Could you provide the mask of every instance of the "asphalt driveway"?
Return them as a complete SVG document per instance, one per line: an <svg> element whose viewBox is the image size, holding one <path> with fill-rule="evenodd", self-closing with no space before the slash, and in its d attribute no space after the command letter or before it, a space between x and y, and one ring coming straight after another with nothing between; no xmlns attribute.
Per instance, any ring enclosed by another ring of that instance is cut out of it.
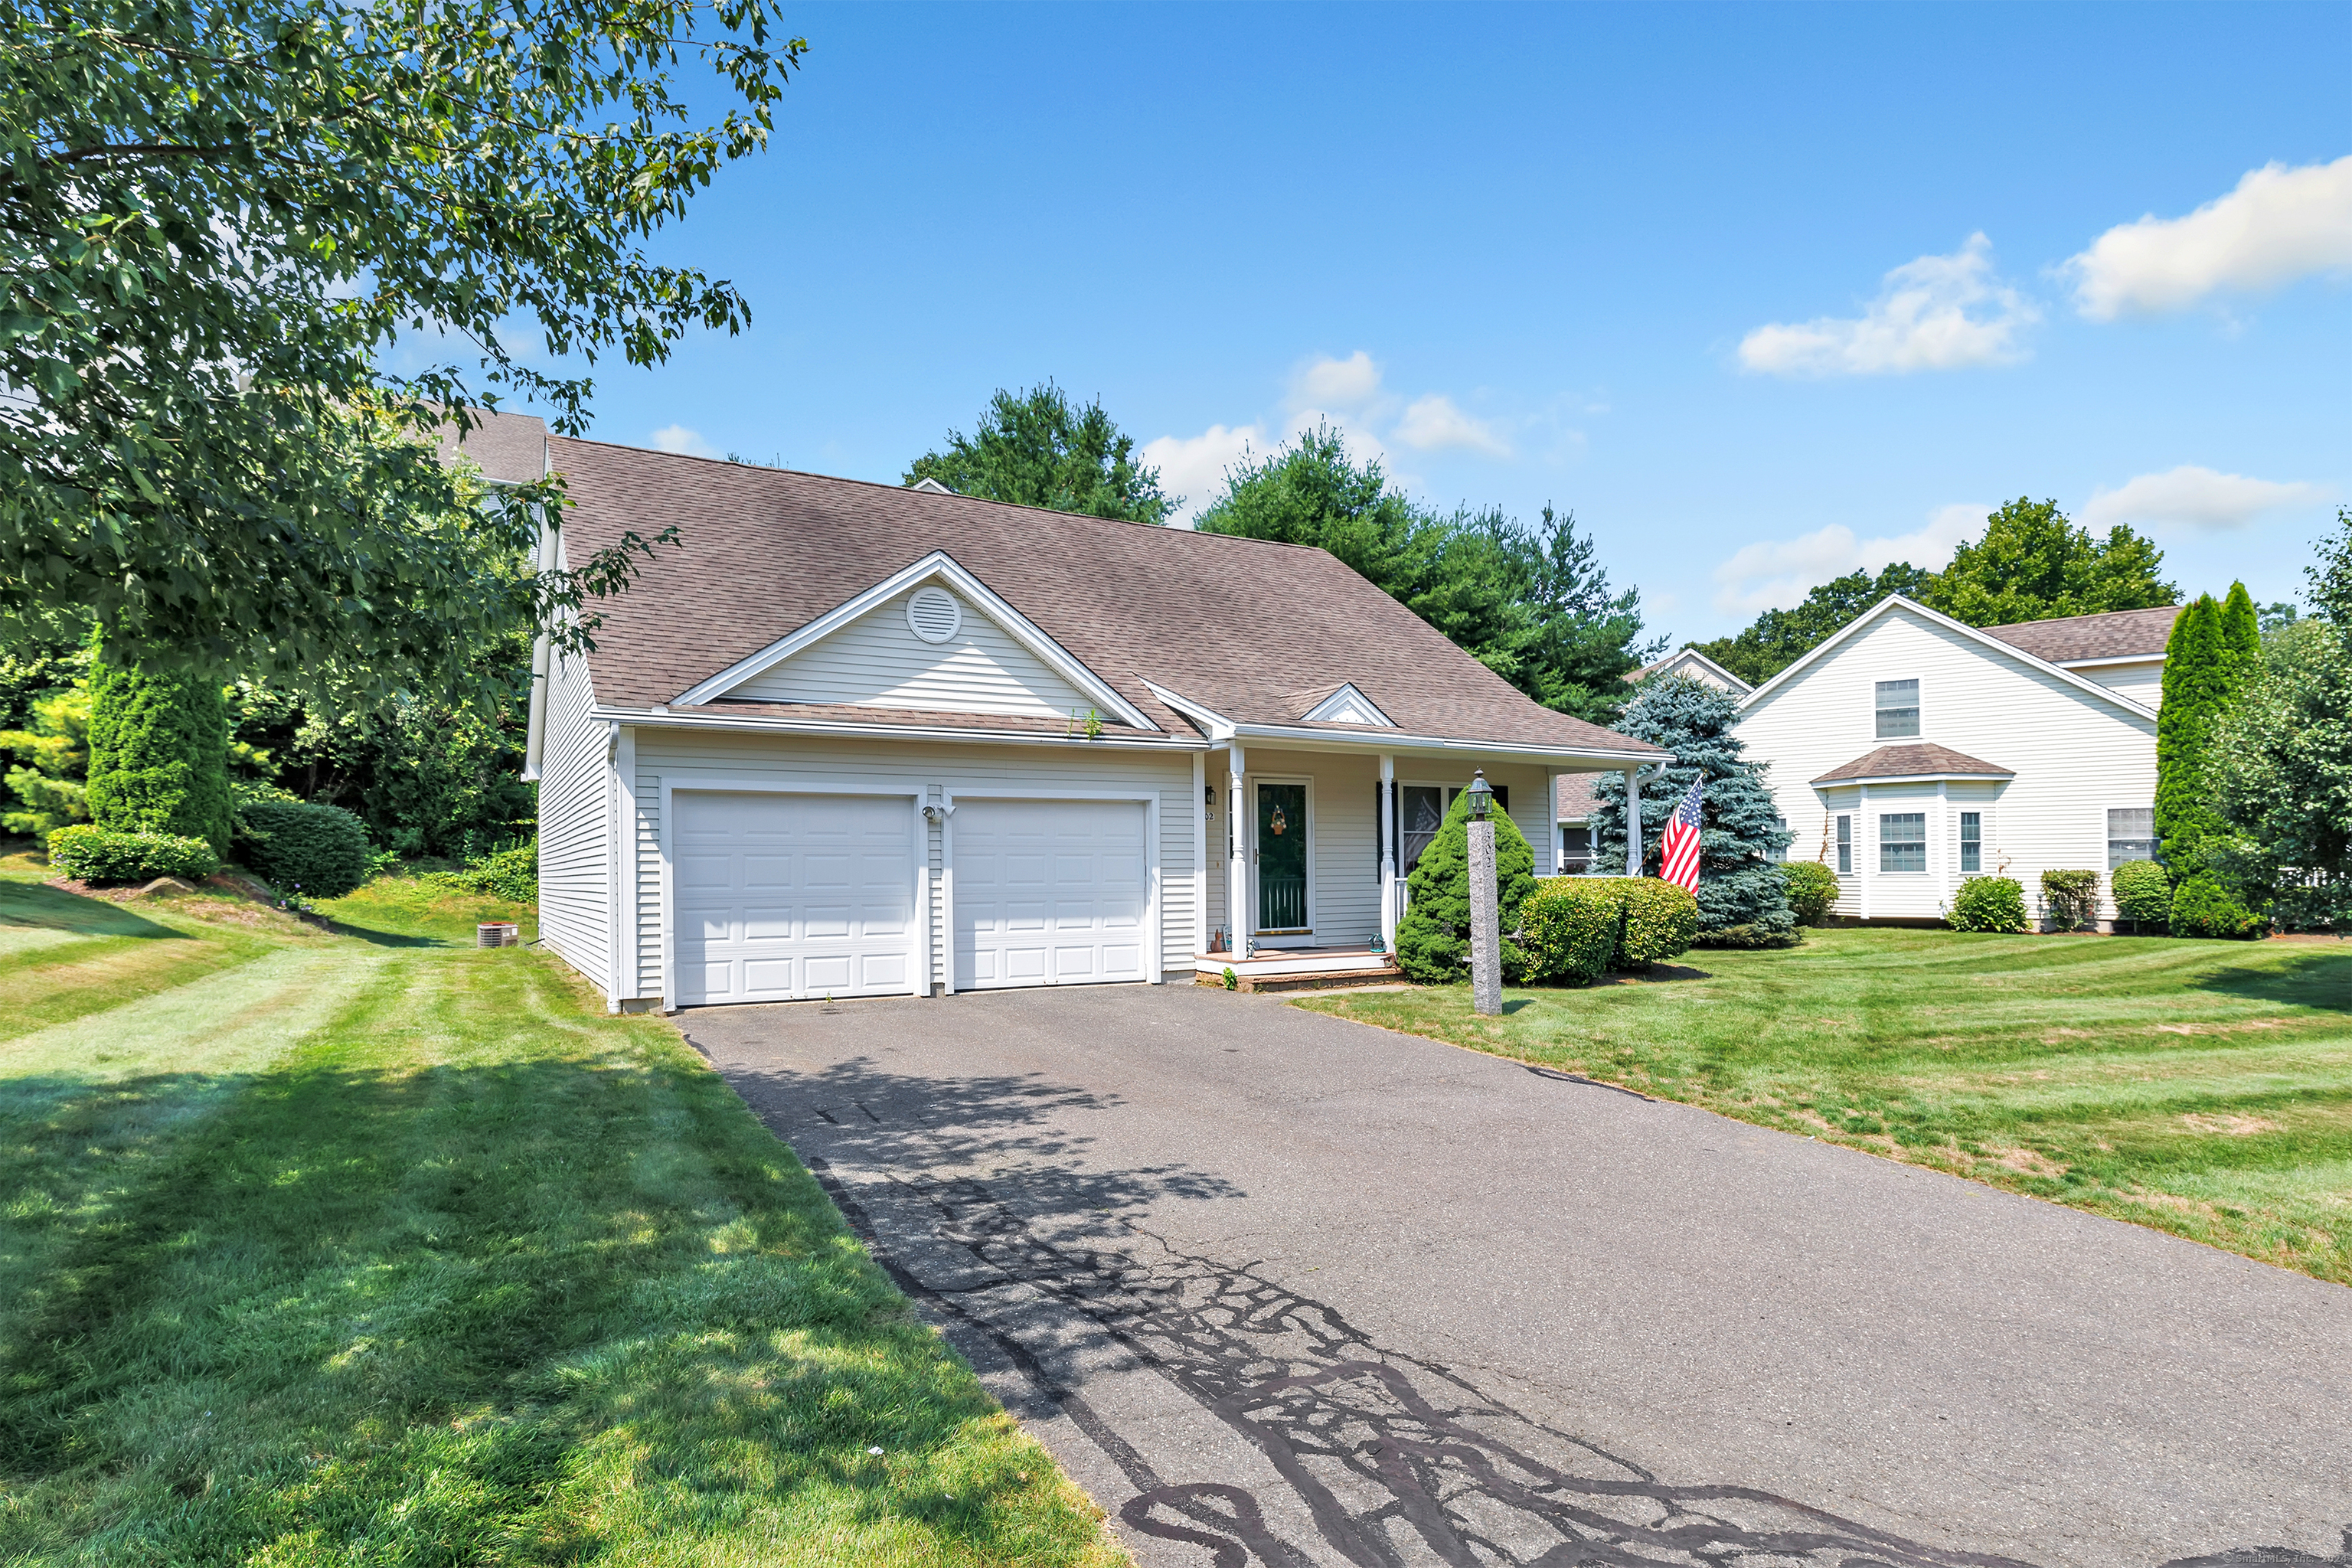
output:
<svg viewBox="0 0 2352 1568"><path fill-rule="evenodd" d="M2145 1568L2194 1559L2352 1566L2352 1291L2137 1228L1524 1066L1226 993L1168 985L701 1010L681 1018L688 1036L818 1173L924 1310L1102 1505L1145 1564L1708 1563L1735 1568L2037 1563Z"/></svg>

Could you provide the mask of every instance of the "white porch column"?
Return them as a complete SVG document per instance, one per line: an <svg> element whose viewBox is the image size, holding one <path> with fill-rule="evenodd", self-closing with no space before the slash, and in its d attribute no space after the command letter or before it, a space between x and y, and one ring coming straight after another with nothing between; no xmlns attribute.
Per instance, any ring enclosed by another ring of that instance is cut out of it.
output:
<svg viewBox="0 0 2352 1568"><path fill-rule="evenodd" d="M1559 799L1558 785L1561 774L1557 772L1546 772L1546 807L1544 819L1550 846L1548 857L1538 857L1538 863L1549 866L1546 875L1555 877L1563 874L1563 855L1559 814Z"/></svg>
<svg viewBox="0 0 2352 1568"><path fill-rule="evenodd" d="M1858 901L1860 921L1867 921L1871 918L1870 880L1868 869L1875 841L1871 836L1869 816L1867 812L1868 786L1865 781L1858 784L1854 835L1855 869L1859 884Z"/></svg>
<svg viewBox="0 0 2352 1568"><path fill-rule="evenodd" d="M1639 766L1623 771L1626 783L1626 820L1627 824L1626 876L1638 878L1642 874L1643 856L1643 830L1641 812L1640 771Z"/></svg>
<svg viewBox="0 0 2352 1568"><path fill-rule="evenodd" d="M1396 907L1397 843L1394 790L1394 754L1382 752L1379 759L1379 830L1381 847L1380 868L1381 890L1381 931L1385 950L1393 953L1399 916Z"/></svg>
<svg viewBox="0 0 2352 1568"><path fill-rule="evenodd" d="M1193 926L1192 952L1196 956L1207 952L1209 931L1208 889L1206 872L1208 863L1207 842L1208 820L1204 753L1197 752L1192 754L1192 804L1193 828L1192 884Z"/></svg>
<svg viewBox="0 0 2352 1568"><path fill-rule="evenodd" d="M1953 873L1958 858L1954 837L1954 821L1949 804L1948 780L1937 782L1936 820L1929 860L1932 881L1938 893L1939 902L1948 902L1953 889Z"/></svg>
<svg viewBox="0 0 2352 1568"><path fill-rule="evenodd" d="M1248 866L1244 789L1245 755L1243 744L1236 740L1229 743L1227 812L1231 856L1227 881L1227 894L1231 952L1245 956L1249 951L1249 932L1254 923L1250 910L1251 881Z"/></svg>

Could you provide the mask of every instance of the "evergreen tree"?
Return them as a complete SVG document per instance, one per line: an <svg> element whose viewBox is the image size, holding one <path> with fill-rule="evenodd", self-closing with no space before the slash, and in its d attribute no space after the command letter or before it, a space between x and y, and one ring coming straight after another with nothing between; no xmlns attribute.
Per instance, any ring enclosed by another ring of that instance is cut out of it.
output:
<svg viewBox="0 0 2352 1568"><path fill-rule="evenodd" d="M202 675L175 671L153 673L106 665L93 657L89 683L88 809L97 826L130 832L152 832L205 838L222 858L229 851L235 813L227 770L227 721L221 686Z"/></svg>
<svg viewBox="0 0 2352 1568"><path fill-rule="evenodd" d="M1780 826L1762 764L1745 760L1743 745L1732 732L1739 715L1736 698L1713 687L1680 675L1643 681L1615 726L1619 731L1665 748L1675 759L1657 777L1644 780L1641 795L1644 872L1654 873L1659 844L1669 817L1695 782L1705 782L1700 881L1697 889L1701 946L1765 945L1794 941L1795 918L1787 901L1786 882L1769 855L1785 847L1791 836ZM1611 773L1596 784L1595 835L1599 865L1622 865L1626 848L1623 777Z"/></svg>
<svg viewBox="0 0 2352 1568"><path fill-rule="evenodd" d="M1020 394L998 389L971 437L950 429L945 452L925 453L903 475L908 486L928 479L963 495L1087 515L1152 524L1164 523L1179 500L1162 495L1158 471L1137 461L1134 439L1120 430L1097 401L1079 408L1051 381Z"/></svg>
<svg viewBox="0 0 2352 1568"><path fill-rule="evenodd" d="M2158 727L2158 771L2154 824L2165 858L2178 880L2202 867L2197 847L2208 837L2223 829L2212 805L2205 779L2204 758L2208 731L2227 702L2229 688L2221 611L2210 595L2200 596L2177 617L2168 640Z"/></svg>
<svg viewBox="0 0 2352 1568"><path fill-rule="evenodd" d="M2219 633L2225 668L2225 685L2231 700L2242 692L2262 666L2262 631L2259 614L2242 581L2234 583L2220 608Z"/></svg>
<svg viewBox="0 0 2352 1568"><path fill-rule="evenodd" d="M1441 827L1408 876L1408 908L1396 934L1396 959L1408 976L1419 984L1445 984L1470 978L1470 893L1467 842L1469 797L1466 789L1457 795ZM1520 909L1536 889L1533 850L1507 813L1497 809L1489 816L1495 829L1498 920L1503 933L1500 947L1505 978L1516 984L1526 976L1526 955L1512 936L1518 927Z"/></svg>

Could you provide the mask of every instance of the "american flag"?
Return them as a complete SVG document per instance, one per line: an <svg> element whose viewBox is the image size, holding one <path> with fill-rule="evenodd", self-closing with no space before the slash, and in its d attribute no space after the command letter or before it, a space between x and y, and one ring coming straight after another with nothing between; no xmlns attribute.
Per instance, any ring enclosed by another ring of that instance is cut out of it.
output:
<svg viewBox="0 0 2352 1568"><path fill-rule="evenodd" d="M1703 805L1703 781L1695 782L1669 820L1662 840L1660 877L1694 893L1699 878Z"/></svg>

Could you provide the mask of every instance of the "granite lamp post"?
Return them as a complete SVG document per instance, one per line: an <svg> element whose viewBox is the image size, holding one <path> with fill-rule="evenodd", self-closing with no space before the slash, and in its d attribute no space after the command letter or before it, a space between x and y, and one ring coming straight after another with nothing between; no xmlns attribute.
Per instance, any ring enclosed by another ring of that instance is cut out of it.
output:
<svg viewBox="0 0 2352 1568"><path fill-rule="evenodd" d="M1468 789L1467 836L1471 916L1471 961L1475 1012L1495 1016L1502 1013L1500 949L1495 828L1490 817L1494 792L1479 770Z"/></svg>

